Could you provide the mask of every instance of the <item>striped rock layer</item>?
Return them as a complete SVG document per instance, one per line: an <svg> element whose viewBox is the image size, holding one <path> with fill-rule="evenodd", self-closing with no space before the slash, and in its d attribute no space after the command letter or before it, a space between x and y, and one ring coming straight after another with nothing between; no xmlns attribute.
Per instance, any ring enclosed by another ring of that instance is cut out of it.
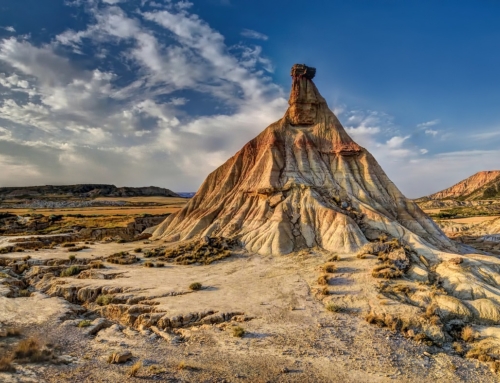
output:
<svg viewBox="0 0 500 383"><path fill-rule="evenodd" d="M272 124L206 178L197 193L182 210L170 216L155 230L153 237L173 241L186 240L199 236L237 237L249 251L262 254L286 254L305 248L316 247L339 252L353 252L378 235L386 233L399 238L417 240L438 249L452 251L458 250L433 222L415 203L405 197L387 176L371 154L352 140L318 91L312 80L316 71L302 65L292 67L292 87L288 109L282 119Z"/></svg>

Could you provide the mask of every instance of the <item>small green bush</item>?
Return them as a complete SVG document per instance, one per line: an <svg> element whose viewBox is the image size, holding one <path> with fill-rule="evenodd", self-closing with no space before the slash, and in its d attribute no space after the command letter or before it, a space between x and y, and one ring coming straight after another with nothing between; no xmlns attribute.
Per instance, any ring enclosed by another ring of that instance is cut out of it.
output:
<svg viewBox="0 0 500 383"><path fill-rule="evenodd" d="M90 326L92 322L89 320L83 320L78 323L77 327L81 328L88 327Z"/></svg>
<svg viewBox="0 0 500 383"><path fill-rule="evenodd" d="M76 275L81 271L77 265L74 265L69 267L68 268L61 272L61 277L68 277Z"/></svg>
<svg viewBox="0 0 500 383"><path fill-rule="evenodd" d="M237 326L232 329L232 334L234 337L238 337L240 338L244 336L245 335L245 331L242 327L238 326Z"/></svg>
<svg viewBox="0 0 500 383"><path fill-rule="evenodd" d="M202 288L202 284L198 282L194 282L196 283L192 283L189 285L189 289L193 291L196 291L201 289Z"/></svg>
<svg viewBox="0 0 500 383"><path fill-rule="evenodd" d="M107 305L111 303L113 299L113 296L104 294L105 295L99 295L95 301L98 305L103 306Z"/></svg>

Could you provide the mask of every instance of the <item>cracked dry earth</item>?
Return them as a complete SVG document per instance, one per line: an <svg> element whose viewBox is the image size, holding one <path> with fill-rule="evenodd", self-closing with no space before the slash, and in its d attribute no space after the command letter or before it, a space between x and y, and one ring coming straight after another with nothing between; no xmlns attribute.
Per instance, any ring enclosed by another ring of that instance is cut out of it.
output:
<svg viewBox="0 0 500 383"><path fill-rule="evenodd" d="M377 280L370 275L375 259L360 259L351 254L341 254L328 284L329 296L318 294L322 287L317 284L320 268L331 255L313 249L279 257L257 255L235 250L230 258L207 265L183 265L167 264L161 268L144 267L143 255L138 253L139 262L127 265L105 263L106 268L95 270L94 278L63 277L42 278L30 288L38 290L29 297L9 298L0 296L0 322L2 326L14 326L22 330L22 337L34 335L51 344L62 363L15 364L17 373L0 373L1 382L115 382L119 381L206 382L390 382L495 382L499 379L484 363L460 357L450 349L418 344L397 333L368 324L363 317L374 307L412 313L411 309L395 300L381 299ZM78 259L107 256L118 251L131 251L137 244L96 244L77 254ZM60 248L30 253L32 267L25 273L34 273L37 262L49 259L67 259L69 254ZM107 364L107 358L112 352L132 352L132 359L122 364ZM111 303L101 306L96 303L96 296L104 292L112 297ZM140 360L143 366L134 378L127 375L132 365ZM335 302L342 312L329 312L324 307L329 302ZM237 325L246 331L242 338L233 336L233 330ZM187 287L194 282L202 283L202 290L192 291ZM84 320L91 322L89 327L77 327ZM103 275L111 275L110 279L103 279Z"/></svg>

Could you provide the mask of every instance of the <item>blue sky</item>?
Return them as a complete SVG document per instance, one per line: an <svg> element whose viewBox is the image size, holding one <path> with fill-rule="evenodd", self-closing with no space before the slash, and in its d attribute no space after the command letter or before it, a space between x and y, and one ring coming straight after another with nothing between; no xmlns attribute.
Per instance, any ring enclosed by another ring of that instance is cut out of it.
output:
<svg viewBox="0 0 500 383"><path fill-rule="evenodd" d="M500 22L500 1L387 1L359 0L322 2L241 0L168 1L164 0L2 0L0 10L0 186L96 182L130 186L157 185L180 191L196 190L204 177L285 112L290 84L289 68L297 62L317 67L316 84L353 139L371 151L394 182L409 197L416 197L440 190L480 170L500 169L500 108Z"/></svg>

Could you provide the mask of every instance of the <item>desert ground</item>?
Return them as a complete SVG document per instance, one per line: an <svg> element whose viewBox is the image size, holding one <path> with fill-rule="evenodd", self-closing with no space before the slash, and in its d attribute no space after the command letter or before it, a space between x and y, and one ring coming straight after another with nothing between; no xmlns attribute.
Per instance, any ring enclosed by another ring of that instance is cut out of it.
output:
<svg viewBox="0 0 500 383"><path fill-rule="evenodd" d="M19 198L1 202L8 211L0 215L0 380L8 382L114 382L119 381L222 382L498 382L500 367L500 218L500 206L493 197L500 193L500 173L483 171L448 189L417 201L423 209L441 209L430 216L397 189L371 154L351 139L312 81L317 69L298 63L291 69L292 83L288 111L207 177L191 200L179 199L167 189L143 188L141 193L162 192L172 199L96 199L97 192L136 193L129 188L83 186L82 198L21 198L22 193L51 191L52 185L6 192ZM82 190L82 185L71 185L64 190Z"/></svg>
<svg viewBox="0 0 500 383"><path fill-rule="evenodd" d="M16 328L21 334L1 338L4 352L20 340L32 338L50 350L50 359L39 363L14 363L16 373L0 372L0 380L7 382L58 382L62 381L107 382L125 381L212 382L385 382L390 381L419 382L439 380L445 382L495 382L497 378L484 363L462 358L454 351L418 343L392 331L368 324L364 316L372 309L403 305L382 295L370 273L377 259L361 259L349 254L340 254L326 285L318 285L321 268L332 254L314 250L281 257L263 256L236 249L229 258L206 265L183 265L167 263L162 267L145 267L147 251L158 247L158 240L146 243L95 243L80 252L68 253L66 246L16 253L8 258L21 260L30 254L28 276L37 280L29 287L31 296L0 297L2 330ZM63 269L82 260L104 258L119 252L138 254L137 263L126 265L104 262L105 268L84 270L73 276L55 278L45 285L41 263L47 260L61 260ZM179 325L166 332L148 324L148 318L155 315L168 318ZM110 364L106 362L113 352L131 352L131 359L122 364ZM101 306L94 302L102 295L112 296L111 302ZM135 376L129 376L131 369L139 361L142 365ZM196 281L203 286L198 291L188 287ZM329 292L327 296L318 292L326 286ZM76 260L69 261L70 254L76 254ZM133 252L141 246L141 253Z"/></svg>

